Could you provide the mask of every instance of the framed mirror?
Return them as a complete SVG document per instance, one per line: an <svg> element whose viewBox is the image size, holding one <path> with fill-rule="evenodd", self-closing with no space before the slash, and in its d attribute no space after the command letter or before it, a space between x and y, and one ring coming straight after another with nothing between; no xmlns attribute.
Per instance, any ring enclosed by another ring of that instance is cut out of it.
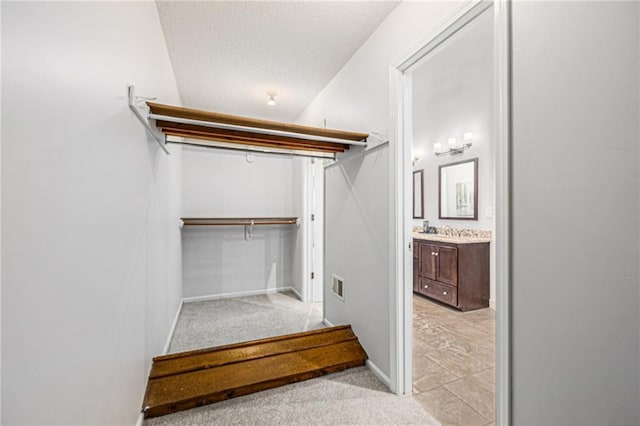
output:
<svg viewBox="0 0 640 426"><path fill-rule="evenodd" d="M470 220L478 220L478 158L466 160L439 166L439 219L445 219Z"/></svg>
<svg viewBox="0 0 640 426"><path fill-rule="evenodd" d="M424 219L424 192L423 188L424 184L423 177L423 170L418 170L413 172L413 219Z"/></svg>

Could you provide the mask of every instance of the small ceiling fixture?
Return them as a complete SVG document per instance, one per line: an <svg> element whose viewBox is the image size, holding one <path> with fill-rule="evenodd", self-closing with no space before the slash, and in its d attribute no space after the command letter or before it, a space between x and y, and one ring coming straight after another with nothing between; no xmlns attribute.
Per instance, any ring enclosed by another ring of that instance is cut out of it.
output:
<svg viewBox="0 0 640 426"><path fill-rule="evenodd" d="M277 93L272 91L268 91L267 94L267 95L269 98L267 102L267 105L271 106L275 106L276 105L275 96L277 96Z"/></svg>

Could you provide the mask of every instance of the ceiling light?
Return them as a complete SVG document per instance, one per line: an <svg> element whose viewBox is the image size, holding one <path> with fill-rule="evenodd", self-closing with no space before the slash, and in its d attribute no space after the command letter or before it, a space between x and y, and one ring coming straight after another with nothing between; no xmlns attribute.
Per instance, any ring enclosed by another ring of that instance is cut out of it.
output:
<svg viewBox="0 0 640 426"><path fill-rule="evenodd" d="M267 105L271 106L275 106L276 105L275 96L278 94L275 92L267 92L267 95L269 98L267 102Z"/></svg>

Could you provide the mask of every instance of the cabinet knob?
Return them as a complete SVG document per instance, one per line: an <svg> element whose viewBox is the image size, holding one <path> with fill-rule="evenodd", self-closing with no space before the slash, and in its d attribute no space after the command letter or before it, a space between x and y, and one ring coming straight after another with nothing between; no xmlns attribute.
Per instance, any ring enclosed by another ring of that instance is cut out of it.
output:
<svg viewBox="0 0 640 426"><path fill-rule="evenodd" d="M439 256L438 255L437 251L436 253L434 253L435 256Z"/></svg>
<svg viewBox="0 0 640 426"><path fill-rule="evenodd" d="M447 295L449 293L445 291L444 293L443 291L443 295Z"/></svg>
<svg viewBox="0 0 640 426"><path fill-rule="evenodd" d="M424 288L429 288L429 285L425 285Z"/></svg>

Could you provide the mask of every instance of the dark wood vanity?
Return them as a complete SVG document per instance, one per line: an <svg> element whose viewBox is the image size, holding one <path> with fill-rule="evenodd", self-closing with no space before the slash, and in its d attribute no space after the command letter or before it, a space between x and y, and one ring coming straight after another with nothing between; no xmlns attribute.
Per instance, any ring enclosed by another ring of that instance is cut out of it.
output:
<svg viewBox="0 0 640 426"><path fill-rule="evenodd" d="M489 242L453 243L414 238L413 257L414 274L413 281L413 288L414 292L438 301L463 311L485 308L489 306L490 285L489 268Z"/></svg>

